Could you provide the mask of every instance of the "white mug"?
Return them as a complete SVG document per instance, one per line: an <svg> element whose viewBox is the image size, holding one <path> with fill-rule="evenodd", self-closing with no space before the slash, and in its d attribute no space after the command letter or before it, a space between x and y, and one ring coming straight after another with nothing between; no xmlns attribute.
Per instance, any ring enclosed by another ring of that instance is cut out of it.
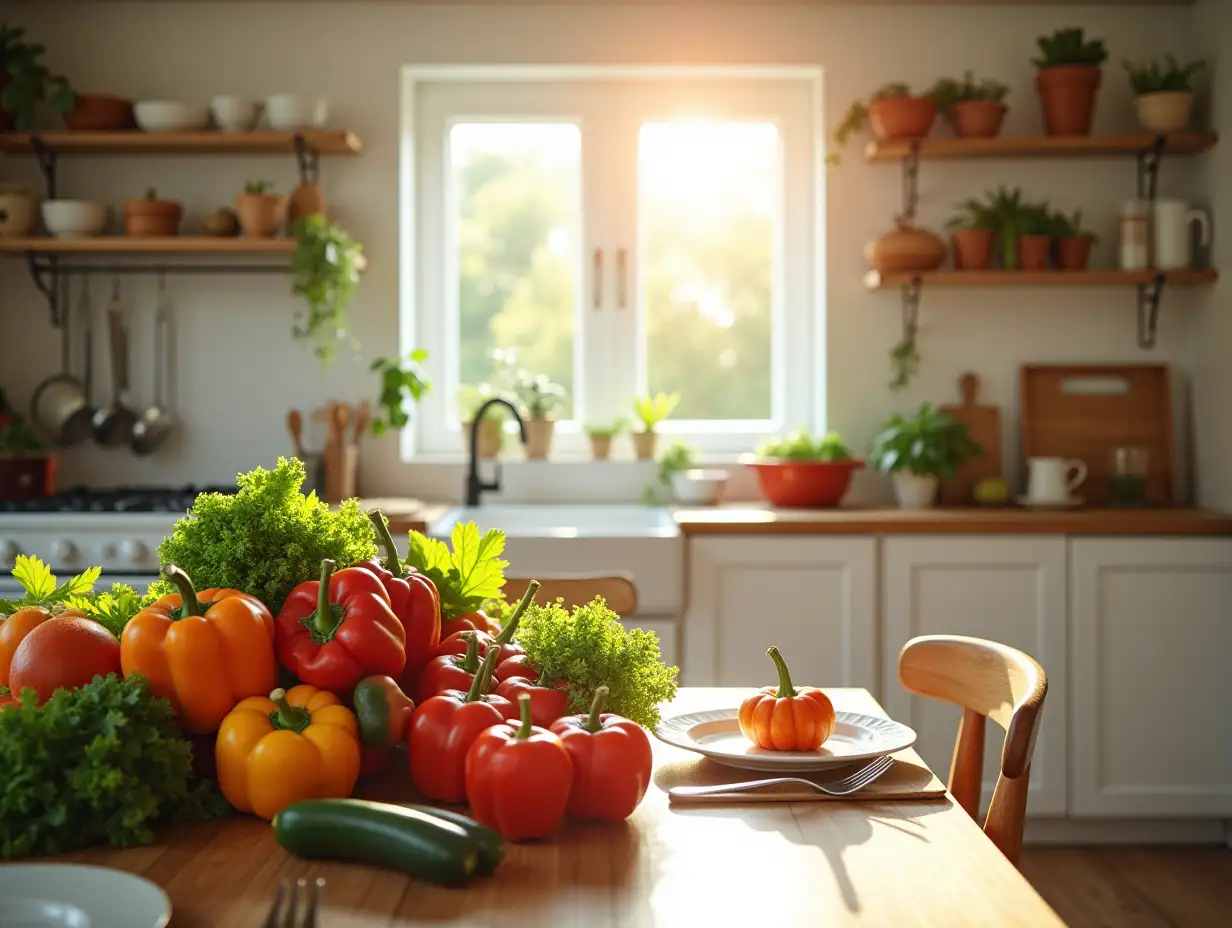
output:
<svg viewBox="0 0 1232 928"><path fill-rule="evenodd" d="M1027 499L1034 503L1066 503L1071 495L1087 478L1087 465L1079 459L1072 459L1036 457L1028 459L1029 473Z"/></svg>
<svg viewBox="0 0 1232 928"><path fill-rule="evenodd" d="M1155 204L1153 239L1154 249L1154 267L1160 269L1190 268L1193 260L1190 229L1193 224L1198 224L1201 246L1206 248L1210 244L1211 228L1208 216L1200 210L1190 208L1186 201L1178 199L1158 199Z"/></svg>

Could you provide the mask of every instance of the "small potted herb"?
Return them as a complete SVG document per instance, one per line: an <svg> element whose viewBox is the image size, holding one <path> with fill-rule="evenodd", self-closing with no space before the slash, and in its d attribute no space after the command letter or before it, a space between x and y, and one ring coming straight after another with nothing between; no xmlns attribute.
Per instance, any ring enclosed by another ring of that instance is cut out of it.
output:
<svg viewBox="0 0 1232 928"><path fill-rule="evenodd" d="M1043 270L1048 267L1055 227L1054 216L1047 203L1027 204L1022 207L1016 226L1018 235L1017 242L1018 268L1024 271L1034 271Z"/></svg>
<svg viewBox="0 0 1232 928"><path fill-rule="evenodd" d="M896 497L901 507L913 509L928 508L934 504L940 480L952 478L960 465L969 459L983 454L983 449L968 437L966 424L940 412L925 402L910 418L895 413L884 423L875 440L870 462L877 468L892 475Z"/></svg>
<svg viewBox="0 0 1232 928"><path fill-rule="evenodd" d="M293 294L303 297L307 303L307 313L300 313L293 331L294 335L310 342L318 359L327 367L335 357L338 342L348 339L347 310L357 287L364 262L362 246L337 224L331 222L323 215L314 215L296 222L293 229L296 245L291 261ZM244 222L242 210L239 218Z"/></svg>
<svg viewBox="0 0 1232 928"><path fill-rule="evenodd" d="M63 115L72 112L77 103L77 95L65 77L53 74L42 61L46 49L40 44L28 42L25 28L0 23L0 132L9 130L28 131L33 128L35 111L38 104L48 99L53 108Z"/></svg>
<svg viewBox="0 0 1232 928"><path fill-rule="evenodd" d="M509 416L507 408L502 404L497 404L488 408L479 426L477 438L477 449L478 457L483 460L494 460L500 457L504 442L504 426ZM477 386L465 385L460 392L461 424L464 448L468 450L474 416L480 405L489 400L500 395L489 383L482 383Z"/></svg>
<svg viewBox="0 0 1232 928"><path fill-rule="evenodd" d="M244 192L235 198L235 206L241 229L245 237L258 238L270 238L278 236L282 230L286 209L286 196L269 193L273 186L272 182L261 180L245 182Z"/></svg>
<svg viewBox="0 0 1232 928"><path fill-rule="evenodd" d="M957 136L985 138L998 136L1007 110L1004 100L1010 88L1003 83L988 79L976 83L971 72L967 71L961 81L950 78L941 79L933 87L928 94Z"/></svg>
<svg viewBox="0 0 1232 928"><path fill-rule="evenodd" d="M1082 220L1082 210L1077 210L1069 216L1059 212L1053 214L1052 219L1056 261L1059 270L1078 271L1085 270L1088 265L1091 248L1097 240L1096 236L1084 228Z"/></svg>
<svg viewBox="0 0 1232 928"><path fill-rule="evenodd" d="M31 424L20 412L10 406L4 393L0 391L0 500L22 500L43 497L54 492L55 457L47 452Z"/></svg>
<svg viewBox="0 0 1232 928"><path fill-rule="evenodd" d="M608 460L611 455L613 439L624 430L628 421L621 417L611 424L605 425L588 425L585 430L591 445L593 460Z"/></svg>
<svg viewBox="0 0 1232 928"><path fill-rule="evenodd" d="M1050 35L1038 37L1037 44L1041 54L1031 62L1037 67L1036 87L1041 101L1047 136L1090 135L1097 93L1101 80L1101 64L1108 58L1103 40L1087 40L1082 28L1062 28Z"/></svg>
<svg viewBox="0 0 1232 928"><path fill-rule="evenodd" d="M564 401L565 392L562 386L553 382L544 374L536 375L524 370L519 371L515 392L523 407L523 412L526 419L526 456L532 460L542 460L547 458L550 452L555 423L552 414Z"/></svg>
<svg viewBox="0 0 1232 928"><path fill-rule="evenodd" d="M951 229L951 246L956 270L982 270L990 268L994 238L1000 222L990 195L984 202L971 198L955 205L956 212L947 223L947 228Z"/></svg>
<svg viewBox="0 0 1232 928"><path fill-rule="evenodd" d="M1194 101L1192 81L1206 66L1204 60L1195 60L1181 67L1173 55L1165 55L1162 63L1156 59L1140 65L1127 61L1123 61L1135 98L1135 107L1138 120L1143 128L1156 133L1166 133L1183 130L1188 126Z"/></svg>
<svg viewBox="0 0 1232 928"><path fill-rule="evenodd" d="M771 505L782 507L827 507L839 505L849 486L853 472L864 467L864 462L854 458L850 449L835 431L815 439L807 430L797 429L786 436L767 439L759 445L755 455L746 457L741 461L754 470L763 494Z"/></svg>
<svg viewBox="0 0 1232 928"><path fill-rule="evenodd" d="M927 95L913 95L908 84L898 82L884 85L875 92L867 103L860 101L853 102L833 133L834 151L827 157L831 164L837 164L839 160L838 151L845 147L851 136L868 128L878 141L922 139L929 134L937 112L936 102Z"/></svg>
<svg viewBox="0 0 1232 928"><path fill-rule="evenodd" d="M641 430L633 433L635 455L638 460L650 460L654 458L657 439L656 426L670 416L680 402L680 393L667 394L660 393L655 395L648 395L634 399L635 413L642 426Z"/></svg>

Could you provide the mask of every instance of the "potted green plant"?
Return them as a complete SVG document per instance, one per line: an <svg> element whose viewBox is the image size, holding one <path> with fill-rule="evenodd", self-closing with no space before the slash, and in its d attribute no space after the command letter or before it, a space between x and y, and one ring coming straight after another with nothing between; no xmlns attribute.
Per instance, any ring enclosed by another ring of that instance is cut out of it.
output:
<svg viewBox="0 0 1232 928"><path fill-rule="evenodd" d="M796 429L786 436L766 439L758 446L755 454L741 460L754 471L763 494L771 505L781 507L819 507L838 506L847 490L853 473L864 466L864 462L856 459L840 435L833 431L815 439L806 429Z"/></svg>
<svg viewBox="0 0 1232 928"><path fill-rule="evenodd" d="M532 460L542 460L547 458L550 452L555 423L552 414L564 401L565 392L562 386L553 382L544 374L534 374L524 370L518 372L518 379L515 392L523 407L526 430L526 456Z"/></svg>
<svg viewBox="0 0 1232 928"><path fill-rule="evenodd" d="M1046 134L1050 136L1089 135L1091 131L1097 92L1101 81L1101 64L1108 58L1103 40L1087 40L1082 28L1064 28L1036 40L1041 55L1031 61L1037 69L1036 88L1041 100Z"/></svg>
<svg viewBox="0 0 1232 928"><path fill-rule="evenodd" d="M315 355L327 367L335 357L338 342L348 339L347 310L357 287L364 261L361 245L339 226L320 215L313 215L296 222L293 229L296 245L291 261L293 294L303 297L307 304L307 311L299 313L293 332L296 337L305 339L313 345Z"/></svg>
<svg viewBox="0 0 1232 928"><path fill-rule="evenodd" d="M431 388L431 384L421 366L428 356L426 349L412 350L404 361L396 357L379 357L372 362L369 370L378 375L380 383L378 402L380 410L371 423L372 432L378 436L385 434L389 429L403 429L411 420L406 406L416 404Z"/></svg>
<svg viewBox="0 0 1232 928"><path fill-rule="evenodd" d="M1022 235L1030 205L1024 202L1022 190L1017 187L1011 189L1001 184L996 190L987 192L985 198L985 206L991 221L995 228L995 239L1000 250L999 261L1002 269L1011 270L1018 266L1018 239Z"/></svg>
<svg viewBox="0 0 1232 928"><path fill-rule="evenodd" d="M43 497L54 492L55 458L46 449L28 420L18 411L10 406L4 393L0 390L0 500L22 500Z"/></svg>
<svg viewBox="0 0 1232 928"><path fill-rule="evenodd" d="M679 393L666 394L660 393L636 398L634 402L635 413L642 426L641 430L633 433L635 455L638 460L650 460L654 458L657 438L656 426L670 416L677 406L681 398Z"/></svg>
<svg viewBox="0 0 1232 928"><path fill-rule="evenodd" d="M1077 210L1069 216L1059 212L1052 214L1053 227L1052 232L1055 244L1056 263L1060 270L1075 271L1085 270L1088 265L1091 248L1097 240L1096 236L1083 227L1082 210Z"/></svg>
<svg viewBox="0 0 1232 928"><path fill-rule="evenodd" d="M930 508L934 504L940 480L952 478L960 465L969 459L983 454L983 449L969 438L966 424L934 409L930 404L924 402L910 418L895 413L881 427L874 443L870 462L878 469L892 474L896 497L901 508Z"/></svg>
<svg viewBox="0 0 1232 928"><path fill-rule="evenodd" d="M606 460L610 459L613 439L624 430L627 425L627 420L622 417L610 424L604 425L595 424L587 425L585 429L591 445L593 460Z"/></svg>
<svg viewBox="0 0 1232 928"><path fill-rule="evenodd" d="M286 209L286 196L271 193L273 182L261 180L250 180L245 183L244 192L235 198L235 207L241 229L244 236L255 238L270 238L278 236L282 230Z"/></svg>
<svg viewBox="0 0 1232 928"><path fill-rule="evenodd" d="M1139 124L1151 132L1166 133L1183 130L1188 126L1194 101L1192 81L1206 66L1204 60L1196 60L1181 66L1173 55L1165 55L1162 63L1156 59L1140 65L1125 60L1123 64L1129 76L1131 87L1135 95L1135 108Z"/></svg>
<svg viewBox="0 0 1232 928"><path fill-rule="evenodd" d="M77 96L66 78L52 73L42 61L46 49L43 45L27 41L25 28L0 23L0 131L15 129L26 132L32 128L37 105L46 99L61 115L70 113L77 104Z"/></svg>
<svg viewBox="0 0 1232 928"><path fill-rule="evenodd" d="M488 408L480 424L477 437L477 449L478 457L483 460L495 460L499 457L504 445L504 426L509 417L508 409L499 403ZM500 395L489 382L476 385L464 385L460 392L459 399L462 436L465 449L469 449L470 434L475 413L484 402Z"/></svg>
<svg viewBox="0 0 1232 928"><path fill-rule="evenodd" d="M994 240L998 227L998 216L990 196L983 201L971 198L955 205L956 212L946 223L951 232L951 248L954 258L955 268L959 270L983 270L990 267Z"/></svg>
<svg viewBox="0 0 1232 928"><path fill-rule="evenodd" d="M944 78L939 80L928 94L957 136L985 138L998 136L1007 110L1004 100L1010 90L1005 84L989 78L976 83L971 71L966 71L962 79Z"/></svg>
<svg viewBox="0 0 1232 928"><path fill-rule="evenodd" d="M1048 267L1055 227L1054 215L1046 202L1023 205L1016 227L1018 235L1017 244L1018 268L1024 271L1034 271L1043 270Z"/></svg>
<svg viewBox="0 0 1232 928"><path fill-rule="evenodd" d="M867 103L859 100L853 102L833 133L834 151L829 154L828 161L833 164L839 163L839 151L845 147L851 136L868 128L877 140L882 141L924 138L929 134L937 112L936 103L927 95L915 96L906 83L897 82L884 85L873 94Z"/></svg>

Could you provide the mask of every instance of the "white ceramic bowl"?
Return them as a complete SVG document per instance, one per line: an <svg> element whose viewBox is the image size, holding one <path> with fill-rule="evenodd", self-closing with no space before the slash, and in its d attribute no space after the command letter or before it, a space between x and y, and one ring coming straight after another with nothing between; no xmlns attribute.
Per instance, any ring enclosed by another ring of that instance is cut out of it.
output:
<svg viewBox="0 0 1232 928"><path fill-rule="evenodd" d="M319 128L325 124L328 113L328 101L323 98L314 99L290 94L275 94L268 98L265 105L266 117L271 128L278 131L292 131L304 129Z"/></svg>
<svg viewBox="0 0 1232 928"><path fill-rule="evenodd" d="M210 111L214 121L220 130L227 132L243 132L252 130L258 118L258 105L254 102L234 95L221 95L213 98L210 105Z"/></svg>
<svg viewBox="0 0 1232 928"><path fill-rule="evenodd" d="M206 128L209 122L209 113L205 107L181 102L167 101L140 101L135 104L134 111L137 124L144 131L160 131L175 132L196 131Z"/></svg>
<svg viewBox="0 0 1232 928"><path fill-rule="evenodd" d="M670 479L672 494L677 503L684 505L713 505L718 499L728 479L728 472L720 469L692 469L673 473Z"/></svg>
<svg viewBox="0 0 1232 928"><path fill-rule="evenodd" d="M108 206L100 202L77 200L48 200L43 203L41 209L44 224L51 235L63 238L98 236L106 227L109 216Z"/></svg>

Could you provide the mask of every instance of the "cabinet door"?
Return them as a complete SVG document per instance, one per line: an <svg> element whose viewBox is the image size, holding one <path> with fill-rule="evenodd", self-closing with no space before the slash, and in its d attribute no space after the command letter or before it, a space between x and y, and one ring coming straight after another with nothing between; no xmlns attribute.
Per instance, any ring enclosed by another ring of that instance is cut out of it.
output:
<svg viewBox="0 0 1232 928"><path fill-rule="evenodd" d="M1232 817L1232 676L1228 664L1232 651L1232 539L1133 539L1074 539L1070 545L1073 758L1071 809L1074 815L1132 817L1197 816Z"/></svg>
<svg viewBox="0 0 1232 928"><path fill-rule="evenodd" d="M898 680L897 663L901 647L913 637L930 634L958 634L994 640L1027 652L1045 668L1049 686L1032 768L1028 813L1036 815L1063 815L1066 811L1066 618L1065 539L1061 536L895 536L883 541L882 562L884 703L893 716L916 729L919 737L916 747L923 758L944 780L948 775L961 709L907 692ZM990 721L986 738L984 804L989 801L996 779L1004 732Z"/></svg>
<svg viewBox="0 0 1232 928"><path fill-rule="evenodd" d="M765 650L774 644L788 661L795 683L824 687L857 686L875 689L876 664L874 652L875 616L874 580L876 543L871 537L747 537L691 538L688 551L689 598L683 632L682 683L692 686L765 686L777 679Z"/></svg>

